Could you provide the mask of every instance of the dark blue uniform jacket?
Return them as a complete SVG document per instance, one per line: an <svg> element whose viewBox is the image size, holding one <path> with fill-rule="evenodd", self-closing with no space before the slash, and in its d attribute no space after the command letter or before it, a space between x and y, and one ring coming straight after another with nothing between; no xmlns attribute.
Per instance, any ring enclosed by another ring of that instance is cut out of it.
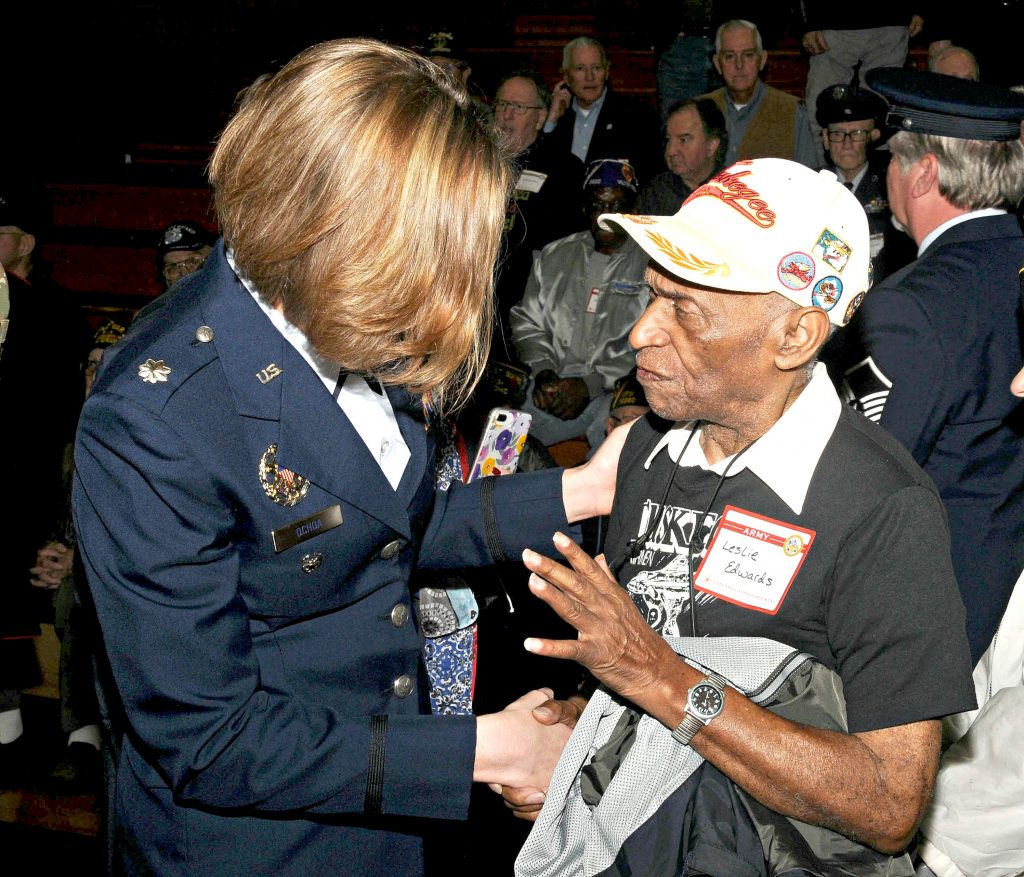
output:
<svg viewBox="0 0 1024 877"><path fill-rule="evenodd" d="M397 491L392 489L363 442L311 368L273 326L229 268L220 243L203 269L172 290L166 306L135 327L111 353L81 418L76 450L75 517L88 576L127 725L118 771L117 816L128 870L168 874L420 874L422 817L463 818L467 810L475 742L474 718L421 716L420 637L410 613L409 578L415 567L441 569L491 564L478 483L435 494L432 441L417 402L401 391L388 391L412 457ZM565 527L560 470L490 480L500 533L495 549L514 559L526 544L550 552L552 531ZM272 499L263 482L276 486L279 499L306 478L307 494L291 507Z"/></svg>
<svg viewBox="0 0 1024 877"><path fill-rule="evenodd" d="M918 259L871 290L840 341L838 359L828 364L846 397L898 438L935 482L949 517L953 565L967 612L968 635L975 664L990 643L1024 563L1024 405L1008 391L1010 382L1023 363L1018 273L1024 264L1024 238L1015 215L977 217L953 226L940 235Z"/></svg>

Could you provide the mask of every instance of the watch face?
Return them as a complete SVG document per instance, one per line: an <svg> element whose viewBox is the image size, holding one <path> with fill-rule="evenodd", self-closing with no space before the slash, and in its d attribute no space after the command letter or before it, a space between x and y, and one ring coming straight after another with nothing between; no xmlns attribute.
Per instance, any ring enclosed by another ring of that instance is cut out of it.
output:
<svg viewBox="0 0 1024 877"><path fill-rule="evenodd" d="M724 704L723 693L710 684L700 684L693 688L690 697L690 703L694 712L701 718L709 719L715 716L722 710Z"/></svg>

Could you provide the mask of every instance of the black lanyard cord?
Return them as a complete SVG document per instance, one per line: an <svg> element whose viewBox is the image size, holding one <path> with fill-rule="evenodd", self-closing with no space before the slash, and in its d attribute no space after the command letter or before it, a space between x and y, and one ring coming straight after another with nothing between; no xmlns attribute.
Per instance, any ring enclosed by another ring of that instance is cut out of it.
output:
<svg viewBox="0 0 1024 877"><path fill-rule="evenodd" d="M721 474L710 500L695 525L690 537L686 542L688 583L689 590L688 599L691 617L691 629L693 637L698 637L694 574L694 547L729 472L738 459L757 442L757 438L732 457ZM703 421L694 421L692 429L681 451L674 461L674 469L666 485L657 514L652 514L643 533L628 540L627 544L629 549L623 564L633 559L664 518L666 503L674 485L678 472L682 468L680 464L694 436L703 425ZM613 565L613 569L619 565Z"/></svg>
<svg viewBox="0 0 1024 877"><path fill-rule="evenodd" d="M686 546L687 550L687 568L689 580L689 589L688 596L691 619L691 631L694 638L698 637L697 620L697 604L695 592L695 575L693 547L697 539L698 532L703 530L704 524L716 500L730 470L734 464L757 440L757 438L732 457L719 478L717 485Z"/></svg>

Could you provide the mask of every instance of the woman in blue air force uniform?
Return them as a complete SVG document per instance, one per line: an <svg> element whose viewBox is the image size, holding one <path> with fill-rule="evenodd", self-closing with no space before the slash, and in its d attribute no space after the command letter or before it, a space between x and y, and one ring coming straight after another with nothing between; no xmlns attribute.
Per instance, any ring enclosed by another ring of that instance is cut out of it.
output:
<svg viewBox="0 0 1024 877"><path fill-rule="evenodd" d="M201 271L176 284L161 311L138 322L109 356L83 414L76 449L75 513L81 548L125 722L116 786L117 855L130 874L421 874L426 818L465 818L472 780L544 787L569 729L541 726L529 712L547 696L536 691L490 717L423 716L420 637L411 614L409 580L414 568L457 569L517 557L524 547L547 548L552 533L579 518L608 511L617 450L578 469L494 478L434 494L432 419L471 390L488 345L492 276L509 180L507 163L461 90L428 61L372 41L341 40L312 47L248 91L219 141L210 169L223 238Z"/></svg>

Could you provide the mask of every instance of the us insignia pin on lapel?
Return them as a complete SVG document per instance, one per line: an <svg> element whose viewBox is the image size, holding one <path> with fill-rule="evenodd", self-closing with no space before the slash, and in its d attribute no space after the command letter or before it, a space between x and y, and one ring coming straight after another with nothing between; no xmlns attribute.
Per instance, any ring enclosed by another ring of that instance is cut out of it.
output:
<svg viewBox="0 0 1024 877"><path fill-rule="evenodd" d="M163 360L155 360L151 358L139 366L138 373L140 377L146 382L151 383L166 382L171 371L165 364Z"/></svg>
<svg viewBox="0 0 1024 877"><path fill-rule="evenodd" d="M283 373L283 369L282 369L274 363L270 363L269 365L257 373L257 377L261 384L266 384Z"/></svg>
<svg viewBox="0 0 1024 877"><path fill-rule="evenodd" d="M307 495L309 488L309 483L307 479L287 469L279 468L276 462L276 454L279 446L275 443L270 445L266 452L261 457L259 468L259 476L261 484L267 496L277 504L287 507L294 506Z"/></svg>

